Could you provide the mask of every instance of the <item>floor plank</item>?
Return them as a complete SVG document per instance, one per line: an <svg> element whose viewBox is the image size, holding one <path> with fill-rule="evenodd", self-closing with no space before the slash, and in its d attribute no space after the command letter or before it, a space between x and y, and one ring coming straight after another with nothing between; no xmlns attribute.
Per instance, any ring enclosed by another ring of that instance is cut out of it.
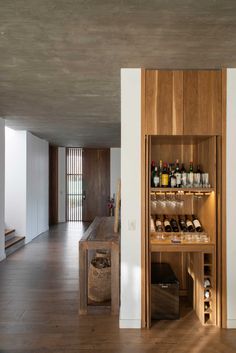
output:
<svg viewBox="0 0 236 353"><path fill-rule="evenodd" d="M176 321L161 321L154 324L151 330L120 330L118 326L118 317L114 317L102 315L96 316L78 316L78 242L85 230L87 224L75 223L70 223L55 226L0 263L0 353L134 353L203 353L236 353L236 330L222 330L212 327L202 327L193 311L186 311L181 319Z"/></svg>

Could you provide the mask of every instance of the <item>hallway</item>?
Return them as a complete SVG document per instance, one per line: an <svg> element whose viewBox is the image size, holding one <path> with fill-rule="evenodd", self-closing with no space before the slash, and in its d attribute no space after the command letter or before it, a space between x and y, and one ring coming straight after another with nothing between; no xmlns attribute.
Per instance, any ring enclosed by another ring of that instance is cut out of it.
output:
<svg viewBox="0 0 236 353"><path fill-rule="evenodd" d="M10 256L0 264L0 353L105 353L127 353L131 352L140 353L202 352L206 353L217 352L232 353L236 351L236 331L230 330L222 330L212 327L202 327L192 312L178 321L163 321L158 323L150 330L119 330L117 318L106 316L78 316L78 242L83 233L86 226L78 223L68 223L52 227L49 232L45 232L19 251Z"/></svg>

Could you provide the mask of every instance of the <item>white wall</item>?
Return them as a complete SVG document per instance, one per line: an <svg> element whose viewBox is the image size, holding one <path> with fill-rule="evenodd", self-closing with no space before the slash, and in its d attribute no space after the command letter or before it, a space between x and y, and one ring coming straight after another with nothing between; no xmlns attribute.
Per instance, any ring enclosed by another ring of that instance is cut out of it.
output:
<svg viewBox="0 0 236 353"><path fill-rule="evenodd" d="M121 198L122 202L121 213L121 294L120 325L121 328L141 328L141 142L141 69L122 69L121 72L121 186Z"/></svg>
<svg viewBox="0 0 236 353"><path fill-rule="evenodd" d="M5 229L4 222L4 197L5 189L4 191L5 170L5 122L4 120L0 118L0 261L4 259L5 257L5 242L4 227Z"/></svg>
<svg viewBox="0 0 236 353"><path fill-rule="evenodd" d="M66 148L64 147L59 147L58 150L58 222L65 222L66 220Z"/></svg>
<svg viewBox="0 0 236 353"><path fill-rule="evenodd" d="M5 218L6 226L16 229L16 233L26 237L26 243L30 241L35 237L48 229L48 190L49 186L48 167L48 142L36 137L30 133L25 131L15 131L6 127L6 142L5 147L6 165L5 176L6 180L5 195Z"/></svg>
<svg viewBox="0 0 236 353"><path fill-rule="evenodd" d="M236 169L236 153L235 155L236 147L236 69L227 69L227 128L226 139L227 143L226 148L227 149L226 156L226 170L227 180L226 203L226 207L227 247L227 328L236 328L236 278L235 274L236 260L236 238L235 221L236 209L235 205L236 195L236 185L235 181Z"/></svg>
<svg viewBox="0 0 236 353"><path fill-rule="evenodd" d="M26 195L27 209L26 232L26 242L28 242L41 233L48 230L48 205L49 193L48 195L49 187L49 150L48 142L37 137L28 132L27 133L27 182Z"/></svg>
<svg viewBox="0 0 236 353"><path fill-rule="evenodd" d="M116 194L117 185L117 181L121 178L121 149L119 148L111 148L110 151L110 193L111 199L115 193Z"/></svg>
<svg viewBox="0 0 236 353"><path fill-rule="evenodd" d="M12 228L16 229L16 234L26 236L26 131L16 131L7 127L5 130L5 224L7 228Z"/></svg>

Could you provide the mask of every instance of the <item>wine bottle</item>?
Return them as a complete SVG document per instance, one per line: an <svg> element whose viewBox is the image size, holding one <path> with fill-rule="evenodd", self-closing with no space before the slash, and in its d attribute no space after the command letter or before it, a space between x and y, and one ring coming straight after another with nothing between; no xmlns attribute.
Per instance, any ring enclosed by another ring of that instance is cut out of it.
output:
<svg viewBox="0 0 236 353"><path fill-rule="evenodd" d="M150 221L150 230L151 232L155 232L156 231L155 226L154 218L155 217L151 216Z"/></svg>
<svg viewBox="0 0 236 353"><path fill-rule="evenodd" d="M205 302L204 305L204 311L208 311L210 308L210 303L209 302Z"/></svg>
<svg viewBox="0 0 236 353"><path fill-rule="evenodd" d="M184 216L179 216L179 224L180 228L183 232L187 232L188 230L185 220Z"/></svg>
<svg viewBox="0 0 236 353"><path fill-rule="evenodd" d="M176 163L175 174L174 172L176 179L176 186L179 187L181 186L181 175L179 165L179 161L177 158Z"/></svg>
<svg viewBox="0 0 236 353"><path fill-rule="evenodd" d="M194 227L192 222L188 216L187 215L185 216L186 218L185 217L187 228L189 232L194 232Z"/></svg>
<svg viewBox="0 0 236 353"><path fill-rule="evenodd" d="M167 216L164 215L164 226L165 232L171 232L172 229L171 228L170 222Z"/></svg>
<svg viewBox="0 0 236 353"><path fill-rule="evenodd" d="M191 160L189 170L189 181L191 188L193 186L194 178L193 167L193 163Z"/></svg>
<svg viewBox="0 0 236 353"><path fill-rule="evenodd" d="M151 164L151 187L154 187L153 181L154 177L155 165L155 161L152 161Z"/></svg>
<svg viewBox="0 0 236 353"><path fill-rule="evenodd" d="M204 288L208 288L211 287L211 282L209 278L205 278L204 281Z"/></svg>
<svg viewBox="0 0 236 353"><path fill-rule="evenodd" d="M154 187L158 187L159 185L159 177L157 169L157 167L155 167L153 175L153 183Z"/></svg>
<svg viewBox="0 0 236 353"><path fill-rule="evenodd" d="M169 175L166 161L163 165L162 178L162 183L161 181L162 187L168 187L169 183Z"/></svg>
<svg viewBox="0 0 236 353"><path fill-rule="evenodd" d="M159 185L161 188L162 184L162 175L163 167L162 160L160 160L159 165L158 171L159 179Z"/></svg>
<svg viewBox="0 0 236 353"><path fill-rule="evenodd" d="M182 187L186 187L187 185L187 175L186 170L184 166L184 164L182 164L181 173L181 181Z"/></svg>
<svg viewBox="0 0 236 353"><path fill-rule="evenodd" d="M210 297L210 291L209 290L205 290L204 293L204 295L205 299L209 299Z"/></svg>
<svg viewBox="0 0 236 353"><path fill-rule="evenodd" d="M200 168L200 165L197 165L196 175L195 177L196 183L196 187L201 187L202 185L202 172Z"/></svg>
<svg viewBox="0 0 236 353"><path fill-rule="evenodd" d="M171 172L170 181L170 187L174 188L174 186L175 188L177 184L176 177L174 174L174 171Z"/></svg>
<svg viewBox="0 0 236 353"><path fill-rule="evenodd" d="M160 216L158 215L156 219L156 223L155 221L156 225L156 228L157 232L163 232L164 230L162 221Z"/></svg>
<svg viewBox="0 0 236 353"><path fill-rule="evenodd" d="M168 165L169 175L169 187L171 187L171 178L173 170L173 163L169 163Z"/></svg>
<svg viewBox="0 0 236 353"><path fill-rule="evenodd" d="M192 215L192 218L194 226L197 232L202 232L203 230L200 222L196 216L194 215Z"/></svg>
<svg viewBox="0 0 236 353"><path fill-rule="evenodd" d="M172 228L173 232L179 232L179 230L177 222L174 218L171 218L170 223L170 224Z"/></svg>

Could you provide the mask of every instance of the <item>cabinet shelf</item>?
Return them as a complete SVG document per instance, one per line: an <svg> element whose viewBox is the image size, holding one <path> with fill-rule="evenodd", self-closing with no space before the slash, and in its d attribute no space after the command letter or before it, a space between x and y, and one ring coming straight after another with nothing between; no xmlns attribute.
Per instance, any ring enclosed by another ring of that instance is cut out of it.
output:
<svg viewBox="0 0 236 353"><path fill-rule="evenodd" d="M197 188L199 187L193 188L175 188L167 187L169 188L164 187L162 188L156 187L158 188L151 188L150 190L150 194L160 195L164 194L175 195L186 195L193 196L191 195L202 196L210 196L213 191L214 193L215 189L216 188Z"/></svg>

